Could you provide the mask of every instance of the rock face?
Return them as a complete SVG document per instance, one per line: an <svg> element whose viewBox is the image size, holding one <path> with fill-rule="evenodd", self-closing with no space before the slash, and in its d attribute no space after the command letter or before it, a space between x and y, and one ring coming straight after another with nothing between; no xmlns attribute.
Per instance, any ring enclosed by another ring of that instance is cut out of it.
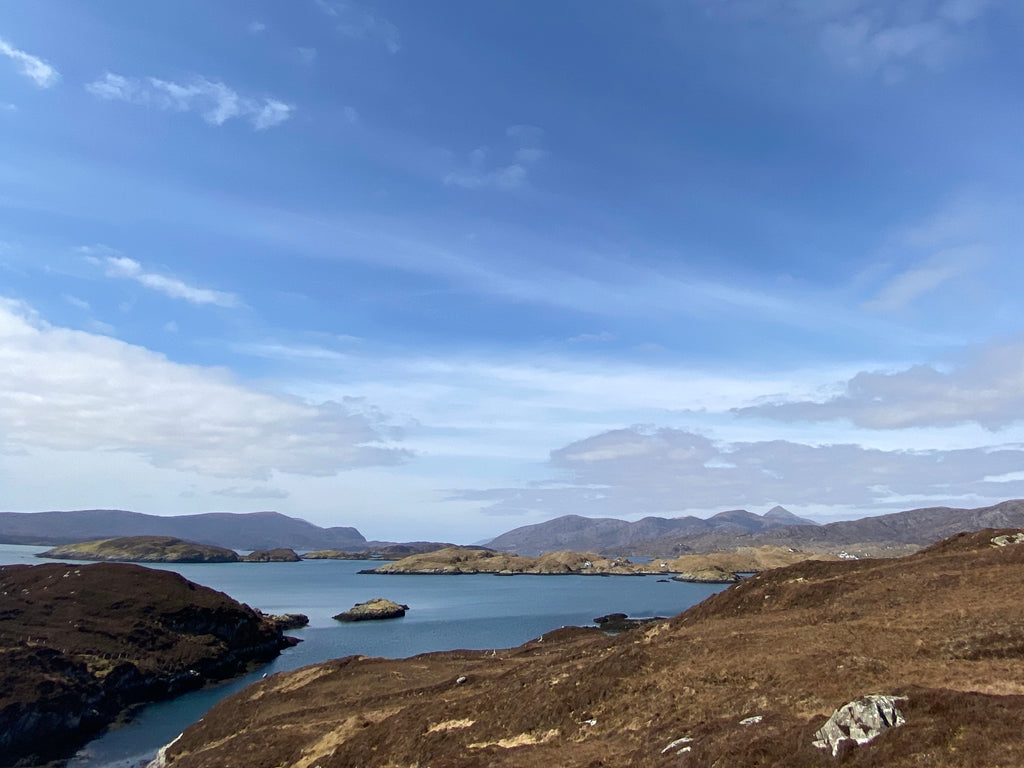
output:
<svg viewBox="0 0 1024 768"><path fill-rule="evenodd" d="M267 550L257 550L241 557L240 560L247 562L297 562L301 559L295 551L289 548L275 548Z"/></svg>
<svg viewBox="0 0 1024 768"><path fill-rule="evenodd" d="M177 574L124 564L0 566L0 767L22 762L33 764L66 755L133 704L165 698L200 686L206 681L233 676L255 662L268 661L289 643L276 625L221 593L192 583Z"/></svg>
<svg viewBox="0 0 1024 768"><path fill-rule="evenodd" d="M594 622L602 631L609 632L621 632L631 630L652 622L664 620L664 617L638 618L630 618L626 613L614 613L594 618Z"/></svg>
<svg viewBox="0 0 1024 768"><path fill-rule="evenodd" d="M99 561L185 563L214 563L235 562L239 560L238 554L229 549L186 541L170 536L128 536L58 546L37 555L42 558Z"/></svg>
<svg viewBox="0 0 1024 768"><path fill-rule="evenodd" d="M254 764L339 768L429 765L450 768L500 768L626 766L633 768L825 768L836 765L885 768L1024 766L1024 600L1024 545L993 547L991 539L1019 531L992 530L960 537L953 548L939 548L900 559L806 562L747 578L676 617L612 636L593 628L564 628L511 650L453 651L400 659L348 657L268 678L216 705L164 752L169 768L251 768ZM896 696L907 724L856 748L841 745L836 758L811 743L832 712L869 691Z"/></svg>
<svg viewBox="0 0 1024 768"><path fill-rule="evenodd" d="M889 728L901 726L905 723L905 719L897 704L907 700L906 697L872 694L857 699L836 710L827 721L815 734L813 745L821 749L830 750L833 756L837 755L843 742L851 742L859 745L868 743Z"/></svg>
<svg viewBox="0 0 1024 768"><path fill-rule="evenodd" d="M374 598L363 603L358 603L351 609L333 616L335 620L346 622L387 619L403 617L410 606L401 604L382 598Z"/></svg>

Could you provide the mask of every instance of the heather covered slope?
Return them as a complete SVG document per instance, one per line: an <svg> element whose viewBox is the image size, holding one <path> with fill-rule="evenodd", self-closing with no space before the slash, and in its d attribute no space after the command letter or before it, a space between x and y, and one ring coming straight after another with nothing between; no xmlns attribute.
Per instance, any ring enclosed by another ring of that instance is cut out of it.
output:
<svg viewBox="0 0 1024 768"><path fill-rule="evenodd" d="M29 763L66 754L134 703L163 698L243 671L250 662L271 660L286 643L276 625L222 593L193 584L177 574L124 564L69 565L56 563L33 566L0 566L0 765L11 765L23 758Z"/></svg>
<svg viewBox="0 0 1024 768"><path fill-rule="evenodd" d="M96 561L197 563L202 562L236 562L240 559L233 550L190 542L172 537L156 536L128 536L58 546L36 555L41 558Z"/></svg>
<svg viewBox="0 0 1024 768"><path fill-rule="evenodd" d="M273 766L338 768L342 766L649 766L801 768L815 766L1024 766L1024 625L1024 544L993 545L1001 530L969 534L903 559L803 563L762 573L715 596L675 618L611 638L596 630L563 629L510 651L432 653L406 660L347 658L273 676L222 702L165 751L164 763L175 768ZM812 746L813 734L836 708L871 692L904 696L905 726L889 730L869 745L841 749L838 759Z"/></svg>

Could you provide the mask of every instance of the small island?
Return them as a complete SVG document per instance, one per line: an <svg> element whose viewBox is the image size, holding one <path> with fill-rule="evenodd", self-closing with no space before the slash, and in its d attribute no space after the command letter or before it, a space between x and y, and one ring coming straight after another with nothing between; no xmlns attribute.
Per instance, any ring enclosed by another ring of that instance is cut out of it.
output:
<svg viewBox="0 0 1024 768"><path fill-rule="evenodd" d="M217 563L238 562L240 558L236 552L227 548L195 543L168 536L127 536L58 546L38 554L37 557L51 559L67 559L91 561L111 561L145 563Z"/></svg>
<svg viewBox="0 0 1024 768"><path fill-rule="evenodd" d="M239 560L243 562L297 562L301 559L295 551L289 548L276 548L267 550L256 550L246 555L241 556Z"/></svg>
<svg viewBox="0 0 1024 768"><path fill-rule="evenodd" d="M377 597L362 603L358 603L351 609L335 615L333 619L343 622L351 622L373 620L379 620L403 617L408 609L408 605L400 604L390 600Z"/></svg>

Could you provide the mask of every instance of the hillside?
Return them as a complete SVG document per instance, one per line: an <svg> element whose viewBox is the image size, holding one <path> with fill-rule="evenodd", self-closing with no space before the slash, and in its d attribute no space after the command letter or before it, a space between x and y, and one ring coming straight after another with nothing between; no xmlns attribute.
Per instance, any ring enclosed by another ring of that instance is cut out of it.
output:
<svg viewBox="0 0 1024 768"><path fill-rule="evenodd" d="M802 563L749 578L676 617L612 637L595 630L565 628L509 651L431 653L404 660L349 657L273 676L220 703L162 752L161 765L177 768L242 768L257 764L328 768L425 765L465 768L480 766L684 766L688 768L823 768L836 765L900 768L928 765L956 768L1024 765L1024 664L1024 536L997 538L1012 531L991 530L965 535L905 558ZM866 694L893 695L906 725L890 728L868 745L841 744L837 758L812 743L833 711Z"/></svg>
<svg viewBox="0 0 1024 768"><path fill-rule="evenodd" d="M233 550L185 541L173 537L159 536L129 536L57 546L35 556L42 558L96 561L111 561L149 563L159 562L171 563L238 562L240 558Z"/></svg>
<svg viewBox="0 0 1024 768"><path fill-rule="evenodd" d="M282 637L278 617L264 617L221 593L194 584L175 573L122 564L67 565L0 566L0 766L9 766L23 758L30 764L65 755L115 719L127 707L139 702L165 698L241 672L252 662L271 660L288 642Z"/></svg>
<svg viewBox="0 0 1024 768"><path fill-rule="evenodd" d="M121 510L79 510L29 513L0 512L0 543L56 545L123 536L169 536L199 543L233 549L254 550L276 548L362 550L367 546L366 539L354 527L322 527L274 512L235 513L213 513L173 516L156 516Z"/></svg>
<svg viewBox="0 0 1024 768"><path fill-rule="evenodd" d="M653 554L669 555L686 552L716 552L741 546L773 545L822 552L844 550L859 556L892 556L925 546L960 532L988 528L1024 527L1024 500L1008 500L992 506L970 509L943 507L923 508L812 527L804 526L789 526L763 532L725 535L713 532L692 536L671 536L645 542L638 548Z"/></svg>
<svg viewBox="0 0 1024 768"><path fill-rule="evenodd" d="M794 515L778 507L761 516L740 510L720 513L706 520L690 517L673 519L647 518L634 523L606 518L588 518L572 515L508 531L487 544L494 549L530 553L564 549L576 549L628 556L674 557L686 553L712 553L732 551L739 547L790 547L804 551L835 554L844 550L856 555L872 557L901 555L962 531L993 527L1024 527L1024 500L1010 500L992 506L973 509L942 507L925 508L822 525L805 523L793 524Z"/></svg>
<svg viewBox="0 0 1024 768"><path fill-rule="evenodd" d="M793 524L815 526L813 522L793 515L781 507L775 507L763 516L743 510L724 511L706 519L690 516L678 518L647 517L633 523L611 518L590 518L577 515L566 515L542 523L521 527L505 533L487 543L488 547L499 550L530 554L566 549L578 551L597 551L619 554L635 549L644 542L661 540L670 537L691 536L711 532L745 533L765 531Z"/></svg>

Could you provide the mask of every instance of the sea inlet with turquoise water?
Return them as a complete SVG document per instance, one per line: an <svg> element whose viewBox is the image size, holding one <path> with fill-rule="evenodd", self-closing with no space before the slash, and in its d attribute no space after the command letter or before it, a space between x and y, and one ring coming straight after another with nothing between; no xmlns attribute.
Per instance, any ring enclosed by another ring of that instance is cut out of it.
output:
<svg viewBox="0 0 1024 768"><path fill-rule="evenodd" d="M397 658L440 650L505 648L516 646L565 625L593 626L593 618L618 611L636 617L673 616L725 587L721 586L660 581L657 576L601 576L389 575L358 574L359 570L375 566L367 561L312 560L289 563L172 564L148 566L177 572L192 581L223 592L266 613L304 613L310 617L309 627L287 633L304 641L285 651L274 661L241 678L143 707L128 725L110 730L87 745L68 763L69 768L135 768L153 758L157 750L198 719L218 701L266 675L354 654ZM405 618L376 622L338 623L330 617L372 597L385 597L411 606ZM0 565L18 563L39 564L35 554L46 547L0 545Z"/></svg>

